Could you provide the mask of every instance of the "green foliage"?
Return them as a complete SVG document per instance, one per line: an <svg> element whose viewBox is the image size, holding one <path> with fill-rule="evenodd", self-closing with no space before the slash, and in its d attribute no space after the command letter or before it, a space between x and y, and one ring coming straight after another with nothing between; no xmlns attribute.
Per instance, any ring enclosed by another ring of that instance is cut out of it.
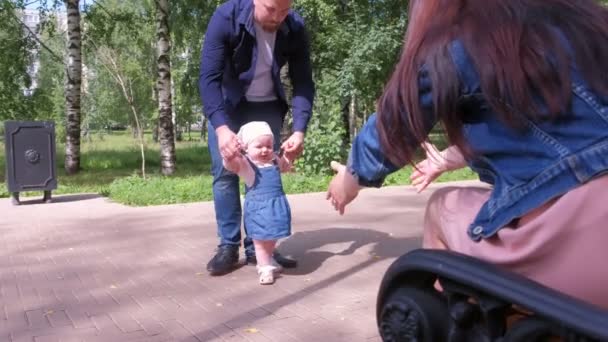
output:
<svg viewBox="0 0 608 342"><path fill-rule="evenodd" d="M83 128L90 133L82 143L82 173L68 178L63 172L63 146L58 144L57 167L59 174L59 193L84 192L102 193L121 203L144 205L211 200L210 162L206 147L200 143L177 143L177 173L169 179L158 173L160 163L158 149L147 136L146 166L152 176L149 180L138 179L137 174L141 161L134 139L130 135L103 130L111 125L133 126L132 113L121 89L100 58L100 50L112 53L133 94L136 109L143 118L143 127L152 128L158 116L155 85L157 75L156 66L155 6L152 0L125 1L113 0L96 0L83 8ZM313 71L317 89L314 110L307 134L304 154L296 165L297 173L284 175L284 186L288 193L324 191L332 174L329 164L332 160L345 161L350 147L348 107L354 97L354 129L359 128L374 109L376 100L394 64L401 45L407 17L407 0L298 0L293 4L305 19L311 38ZM31 63L32 55L16 53L33 43L24 35L17 39L13 32L21 32L8 20L0 21L0 42L14 48L0 50L0 67L12 77L0 79L0 118L16 117L56 121L58 143L64 140L64 97L65 69L56 56L64 57L66 35L58 30L50 16L60 0L39 0L44 14L49 17L40 33L41 39L54 53L39 48L40 70L38 74L39 87L31 96L25 97L18 91L29 84L25 67ZM225 0L171 0L170 20L172 47L171 65L174 88L173 105L178 126L185 126L199 120L201 108L197 85L201 47L208 21L213 12ZM386 184L406 184L409 173L407 169L389 176ZM0 6L11 3L24 6L24 0L0 0ZM6 190L0 183L0 196L6 196ZM0 19L8 18L6 11L0 11ZM470 177L465 172L455 177ZM0 177L5 172L1 164Z"/></svg>
<svg viewBox="0 0 608 342"><path fill-rule="evenodd" d="M35 90L33 95L36 104L35 109L36 120L51 120L55 122L56 135L57 141L65 141L66 126L64 85L66 76L64 63L58 61L56 56L63 56L66 50L66 36L65 32L58 32L52 26L46 25L47 29L43 30L40 34L40 38L44 43L52 52L45 49L40 49L38 53L40 67L37 76L38 86ZM48 16L46 22L54 23L57 19L53 16Z"/></svg>
<svg viewBox="0 0 608 342"><path fill-rule="evenodd" d="M178 0L171 2L170 25L173 43L171 60L172 64L172 78L175 85L174 107L177 123L181 126L198 121L202 117L201 104L198 89L198 82L200 54L203 40L208 22L215 9L225 1L221 0L202 1L198 0Z"/></svg>
<svg viewBox="0 0 608 342"><path fill-rule="evenodd" d="M318 120L313 120L305 141L305 151L300 159L296 163L297 170L308 175L315 174L328 174L332 171L329 166L331 161L335 160L339 161L343 160L346 154L346 149L342 146L343 134L339 123L335 120L331 120L325 125L321 126ZM329 116L328 119L334 119L335 117Z"/></svg>
<svg viewBox="0 0 608 342"><path fill-rule="evenodd" d="M97 129L114 124L129 125L134 126L134 119L128 102L119 84L109 71L110 63L102 57L109 55L113 58L119 72L132 93L136 111L143 116L144 126L150 127L157 116L156 111L155 88L156 72L154 12L153 5L148 1L129 2L113 0L100 0L91 5L86 16L86 30L84 37L85 63L89 69L88 80L89 85L84 94L84 104L87 115L85 122L91 129Z"/></svg>
<svg viewBox="0 0 608 342"><path fill-rule="evenodd" d="M345 161L349 147L348 120L345 119L344 111L353 95L357 97L355 126L362 125L367 115L374 111L374 104L391 69L400 47L405 21L403 10L406 6L407 2L393 0L378 2L373 2L366 0L340 1L328 0L302 0L295 3L296 9L304 16L311 38L313 70L317 87L314 112L307 133L304 154L297 164L298 171L308 174L331 174L329 164L331 160Z"/></svg>
<svg viewBox="0 0 608 342"><path fill-rule="evenodd" d="M330 175L309 174L297 173L291 173L282 175L284 189L287 194L292 194L316 192L322 192L327 191L327 187L331 179Z"/></svg>
<svg viewBox="0 0 608 342"><path fill-rule="evenodd" d="M4 0L0 0L0 70L2 70L2 77L0 77L0 120L7 119L15 120L22 119L32 119L34 103L32 97L26 95L24 91L31 86L32 82L30 75L28 73L28 66L32 65L34 60L35 42L25 31L18 18L18 9L12 1Z"/></svg>
<svg viewBox="0 0 608 342"><path fill-rule="evenodd" d="M121 203L129 205L151 205L196 202L203 198L212 198L212 177L207 176L203 176L184 178L173 178L160 176L144 179L138 176L132 176L115 180L108 188L108 194L114 200Z"/></svg>
<svg viewBox="0 0 608 342"><path fill-rule="evenodd" d="M349 128L351 124L356 128L363 124L367 116L375 110L375 102L392 68L401 45L404 27L406 22L403 9L408 5L406 1L391 0L379 2L364 0L341 1L327 0L303 0L295 3L296 8L305 18L311 37L313 70L317 87L317 94L313 116L307 134L304 155L297 165L299 171L309 174L331 174L329 164L331 160L345 161L350 145ZM350 118L346 115L352 98L356 98L354 117Z"/></svg>
<svg viewBox="0 0 608 342"><path fill-rule="evenodd" d="M82 162L83 172L73 176L66 176L63 167L63 147L58 145L57 154L58 188L53 194L97 193L108 197L114 201L125 204L138 206L207 201L212 200L212 177L210 173L210 158L206 146L200 142L194 143L181 142L176 145L176 150L179 167L176 174L171 177L164 177L158 172L160 165L158 150L154 148L147 151L147 166L152 176L144 181L137 173L141 162L139 152L132 142L133 138L126 131L102 136L97 133L92 134L92 141L83 141L82 150ZM326 191L331 174L310 174L299 171L283 175L284 190L289 194ZM391 175L386 180L386 185L400 185L409 184L410 166ZM475 179L476 175L468 168L443 175L438 181L468 179ZM0 181L5 180L4 147L0 142ZM5 183L0 183L0 198L9 196ZM22 196L42 196L41 192L22 193ZM146 138L151 142L151 134L146 134ZM444 144L440 141L434 141L440 145Z"/></svg>
<svg viewBox="0 0 608 342"><path fill-rule="evenodd" d="M340 108L333 99L323 95L326 84L318 84L318 89L320 94L317 98L315 108L315 115L311 118L305 140L305 149L303 155L296 163L296 167L298 171L308 175L318 174L323 175L331 174L330 162L333 160L340 161L344 160L347 154L346 146L344 146L344 137L345 131L340 119Z"/></svg>

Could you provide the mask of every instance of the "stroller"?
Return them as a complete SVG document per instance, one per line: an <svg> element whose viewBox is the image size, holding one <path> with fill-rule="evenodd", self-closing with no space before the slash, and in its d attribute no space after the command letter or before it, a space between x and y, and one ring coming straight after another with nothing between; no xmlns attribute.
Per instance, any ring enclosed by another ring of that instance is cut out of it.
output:
<svg viewBox="0 0 608 342"><path fill-rule="evenodd" d="M385 342L408 341L432 342L479 341L608 341L608 312L544 286L527 278L504 270L475 258L449 251L417 249L403 255L392 264L385 274L378 293L376 313L378 326L381 337ZM439 279L443 292L435 290L435 283Z"/></svg>

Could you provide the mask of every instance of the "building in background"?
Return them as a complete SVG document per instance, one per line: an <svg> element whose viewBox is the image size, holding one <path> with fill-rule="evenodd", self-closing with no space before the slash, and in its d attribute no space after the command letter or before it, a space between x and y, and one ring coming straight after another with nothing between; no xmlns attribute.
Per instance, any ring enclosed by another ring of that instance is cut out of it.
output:
<svg viewBox="0 0 608 342"><path fill-rule="evenodd" d="M32 33L36 34L37 38L40 38L39 27L43 20L56 20L55 27L59 35L64 35L67 29L67 13L63 11L48 12L47 16L43 16L37 9L26 9L19 13L21 21L27 26L26 34L30 34ZM32 52L33 61L28 68L28 73L31 79L31 86L23 91L27 95L31 95L38 86L37 78L40 66L40 63L38 55L40 47L37 43L36 46Z"/></svg>

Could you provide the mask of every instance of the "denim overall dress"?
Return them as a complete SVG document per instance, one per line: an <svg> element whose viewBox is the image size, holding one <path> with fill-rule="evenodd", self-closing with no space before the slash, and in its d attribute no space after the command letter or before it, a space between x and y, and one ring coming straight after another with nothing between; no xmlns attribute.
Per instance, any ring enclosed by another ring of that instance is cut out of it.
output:
<svg viewBox="0 0 608 342"><path fill-rule="evenodd" d="M248 236L255 240L275 240L286 237L291 236L291 212L289 204L283 189L279 167L275 160L271 166L259 168L247 158L248 161L254 171L255 177L254 184L250 187L246 187L246 191L244 205L244 227Z"/></svg>

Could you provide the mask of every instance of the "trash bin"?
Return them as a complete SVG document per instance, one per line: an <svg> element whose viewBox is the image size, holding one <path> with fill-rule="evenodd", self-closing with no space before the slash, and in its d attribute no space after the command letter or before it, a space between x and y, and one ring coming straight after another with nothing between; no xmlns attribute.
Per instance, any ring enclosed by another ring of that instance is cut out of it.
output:
<svg viewBox="0 0 608 342"><path fill-rule="evenodd" d="M57 188L56 172L55 129L54 122L46 121L5 121L4 126L5 130L6 182L8 190L12 195L13 204L19 205L19 192L28 191L44 191L43 202L51 202L51 191Z"/></svg>

